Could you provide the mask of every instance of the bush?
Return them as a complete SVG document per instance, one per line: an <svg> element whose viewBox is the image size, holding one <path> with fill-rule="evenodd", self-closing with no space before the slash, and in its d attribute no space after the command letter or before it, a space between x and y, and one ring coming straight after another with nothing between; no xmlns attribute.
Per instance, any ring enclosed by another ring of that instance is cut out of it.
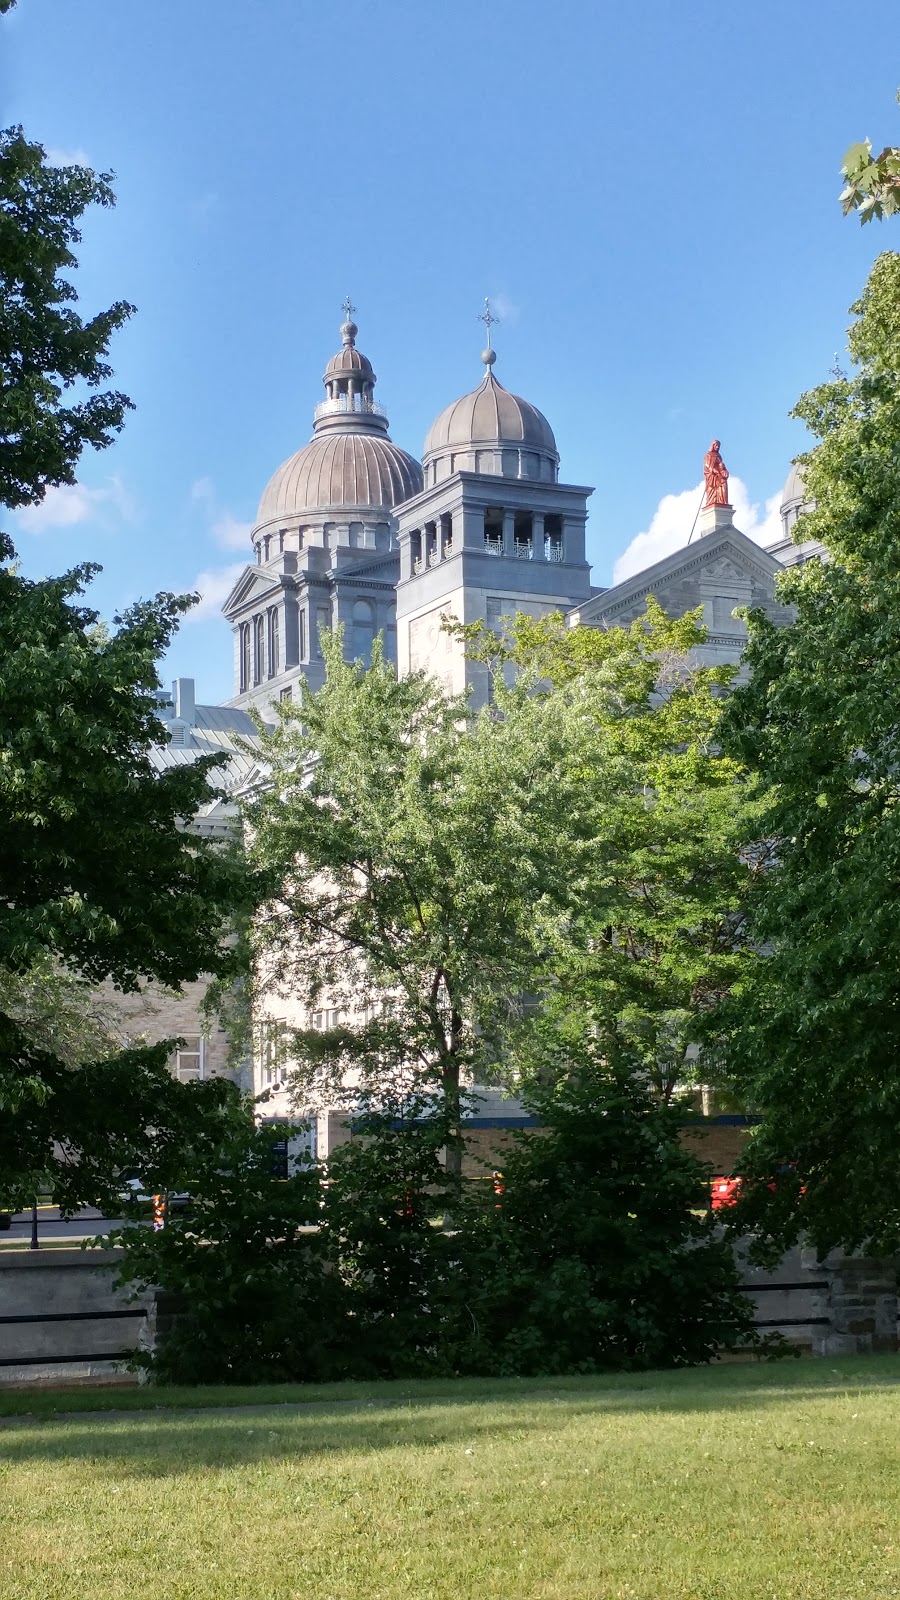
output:
<svg viewBox="0 0 900 1600"><path fill-rule="evenodd" d="M280 1183L272 1179L272 1146L284 1129L255 1128L246 1110L194 1176L192 1214L171 1219L160 1233L131 1229L125 1236L127 1282L158 1285L179 1297L183 1309L148 1365L159 1382L234 1383L467 1374L551 1374L679 1365L709 1361L719 1348L753 1341L750 1307L738 1288L732 1249L711 1229L704 1169L678 1142L677 1113L656 1103L625 1065L615 1069L588 1043L573 1062L571 1048L554 1084L530 1095L544 1128L521 1135L506 1163L500 1204L488 1185L448 1180L440 1158L447 1133L433 1106L387 1107L362 1119L355 1138L332 1154L326 1174L308 1165Z"/></svg>
<svg viewBox="0 0 900 1600"><path fill-rule="evenodd" d="M732 1248L712 1230L705 1168L678 1143L677 1110L658 1104L636 1078L630 1063L614 1066L585 1043L578 1064L569 1059L554 1085L531 1092L531 1107L542 1118L542 1131L522 1134L504 1166L502 1202L477 1228L480 1248L466 1253L479 1263L472 1276L471 1311L479 1326L472 1370L530 1374L673 1366L709 1361L719 1348L752 1342L752 1310L739 1289Z"/></svg>
<svg viewBox="0 0 900 1600"><path fill-rule="evenodd" d="M178 1313L156 1351L139 1358L157 1381L181 1384L319 1381L333 1376L333 1338L342 1317L334 1280L326 1269L320 1235L312 1230L319 1221L320 1177L316 1168L303 1165L285 1180L274 1179L274 1145L284 1138L284 1127L255 1126L246 1106L236 1115L225 1139L201 1155L191 1176L191 1209L171 1216L159 1232L133 1227L116 1236L126 1249L119 1279L133 1286L158 1286L175 1297Z"/></svg>

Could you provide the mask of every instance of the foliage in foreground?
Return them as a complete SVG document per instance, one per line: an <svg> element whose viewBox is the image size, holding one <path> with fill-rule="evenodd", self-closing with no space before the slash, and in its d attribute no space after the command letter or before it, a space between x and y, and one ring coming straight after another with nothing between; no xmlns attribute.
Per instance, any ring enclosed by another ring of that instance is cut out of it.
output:
<svg viewBox="0 0 900 1600"><path fill-rule="evenodd" d="M841 171L846 183L840 197L844 215L856 212L862 225L876 218L880 220L900 212L900 148L887 146L874 156L871 140L866 139L852 145L845 155Z"/></svg>
<svg viewBox="0 0 900 1600"><path fill-rule="evenodd" d="M270 1149L275 1132L236 1120L230 1139L197 1167L194 1211L171 1219L160 1233L128 1229L124 1234L126 1282L162 1286L182 1307L170 1334L146 1362L159 1382L322 1381L326 1379L585 1372L682 1365L708 1361L719 1347L752 1342L750 1307L738 1290L733 1256L694 1209L705 1204L704 1168L679 1146L673 1114L636 1085L632 1063L611 1071L584 1040L579 1063L568 1045L566 1070L538 1101L545 1128L522 1135L504 1167L501 1193L488 1181L458 1181L443 1167L440 1107L421 1104L370 1115L353 1139L331 1155L326 1176L306 1166L281 1183L271 1180Z"/></svg>
<svg viewBox="0 0 900 1600"><path fill-rule="evenodd" d="M67 1209L83 1202L113 1204L120 1165L172 1171L175 1145L198 1117L219 1118L221 1092L212 1086L186 1096L165 1071L165 1050L123 1051L108 1037L84 986L106 981L130 991L148 980L176 986L226 962L225 929L243 883L239 861L189 832L185 824L210 797L210 760L158 774L151 753L163 738L156 701L157 664L192 599L165 594L130 607L108 630L81 598L96 569L86 564L36 583L21 576L9 540L0 532L0 1200L18 1206L49 1186ZM111 374L105 357L113 334L132 312L122 301L84 321L75 308L76 289L69 276L84 210L114 203L109 177L78 166L52 167L42 149L15 128L0 134L0 506L37 504L49 486L72 483L83 448L106 448L122 425L130 401L102 386ZM50 1016L49 994L62 1010Z"/></svg>
<svg viewBox="0 0 900 1600"><path fill-rule="evenodd" d="M458 630L474 658L522 675L541 707L562 706L571 721L586 723L590 736L572 744L589 847L578 860L578 876L568 887L567 916L558 920L543 948L544 1008L580 1036L586 1019L614 1061L629 1056L665 1102L699 1083L717 1085L723 1075L709 1018L758 957L747 937L744 905L760 856L743 848L757 834L760 799L756 786L739 761L720 747L719 726L734 668L705 666L696 658L707 637L697 611L671 619L651 596L643 614L626 627L570 629L560 615L536 619L518 613L500 638L479 623ZM561 808L559 831L571 823ZM528 1069L520 1051L516 1071Z"/></svg>
<svg viewBox="0 0 900 1600"><path fill-rule="evenodd" d="M106 448L121 428L131 403L122 393L106 390L67 404L68 392L76 385L94 392L112 375L106 357L112 335L135 310L123 300L85 321L72 306L78 295L66 273L78 265L72 247L80 242L80 218L90 206L110 207L115 204L110 173L100 174L80 165L52 166L41 145L27 140L19 127L0 131L0 348L0 504L15 507L39 502L47 486L74 483L77 464L84 447Z"/></svg>
<svg viewBox="0 0 900 1600"><path fill-rule="evenodd" d="M728 703L722 732L727 749L760 775L768 798L760 832L777 843L773 866L760 877L751 905L753 938L768 955L751 968L741 994L726 1009L730 1069L740 1091L765 1111L763 1125L751 1145L746 1170L756 1180L741 1219L780 1249L804 1231L821 1249L866 1247L890 1255L900 1250L900 1072L900 765L898 743L900 667L900 255L888 253L876 260L848 338L855 372L811 391L796 409L820 444L800 460L814 509L797 523L797 538L822 540L831 558L791 569L780 581L780 598L796 608L796 621L779 630L761 613L750 614L749 678ZM772 1192L768 1184L774 1169L795 1162Z"/></svg>

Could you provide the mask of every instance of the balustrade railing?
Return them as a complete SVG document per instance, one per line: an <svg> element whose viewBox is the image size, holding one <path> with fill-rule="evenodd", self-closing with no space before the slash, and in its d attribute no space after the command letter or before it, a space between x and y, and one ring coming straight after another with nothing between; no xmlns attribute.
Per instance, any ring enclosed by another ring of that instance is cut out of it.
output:
<svg viewBox="0 0 900 1600"><path fill-rule="evenodd" d="M386 409L378 403L363 396L341 396L336 399L326 400L315 407L314 420L331 415L350 414L370 415L387 419Z"/></svg>

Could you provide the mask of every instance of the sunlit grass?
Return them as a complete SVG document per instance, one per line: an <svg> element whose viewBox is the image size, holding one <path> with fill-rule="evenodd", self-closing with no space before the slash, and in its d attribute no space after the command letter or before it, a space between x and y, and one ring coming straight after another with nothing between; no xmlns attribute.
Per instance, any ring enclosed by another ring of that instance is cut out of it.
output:
<svg viewBox="0 0 900 1600"><path fill-rule="evenodd" d="M338 1386L322 1391L243 1391L246 1399L302 1394L308 1405L255 1410L155 1411L140 1415L21 1418L0 1428L0 1596L5 1600L141 1600L148 1594L186 1600L527 1600L812 1600L900 1596L900 1361L882 1358L560 1382ZM81 1403L212 1405L234 1391L144 1391L80 1397ZM21 1394L22 1404L74 1403Z"/></svg>

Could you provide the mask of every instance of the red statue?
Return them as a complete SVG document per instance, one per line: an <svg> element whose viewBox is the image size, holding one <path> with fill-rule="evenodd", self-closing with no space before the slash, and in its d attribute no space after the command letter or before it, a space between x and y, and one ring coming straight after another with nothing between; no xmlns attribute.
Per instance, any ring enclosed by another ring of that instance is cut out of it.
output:
<svg viewBox="0 0 900 1600"><path fill-rule="evenodd" d="M714 439L704 459L704 477L706 489L703 505L703 509L720 506L728 506L728 479L729 475L719 452L720 440Z"/></svg>

